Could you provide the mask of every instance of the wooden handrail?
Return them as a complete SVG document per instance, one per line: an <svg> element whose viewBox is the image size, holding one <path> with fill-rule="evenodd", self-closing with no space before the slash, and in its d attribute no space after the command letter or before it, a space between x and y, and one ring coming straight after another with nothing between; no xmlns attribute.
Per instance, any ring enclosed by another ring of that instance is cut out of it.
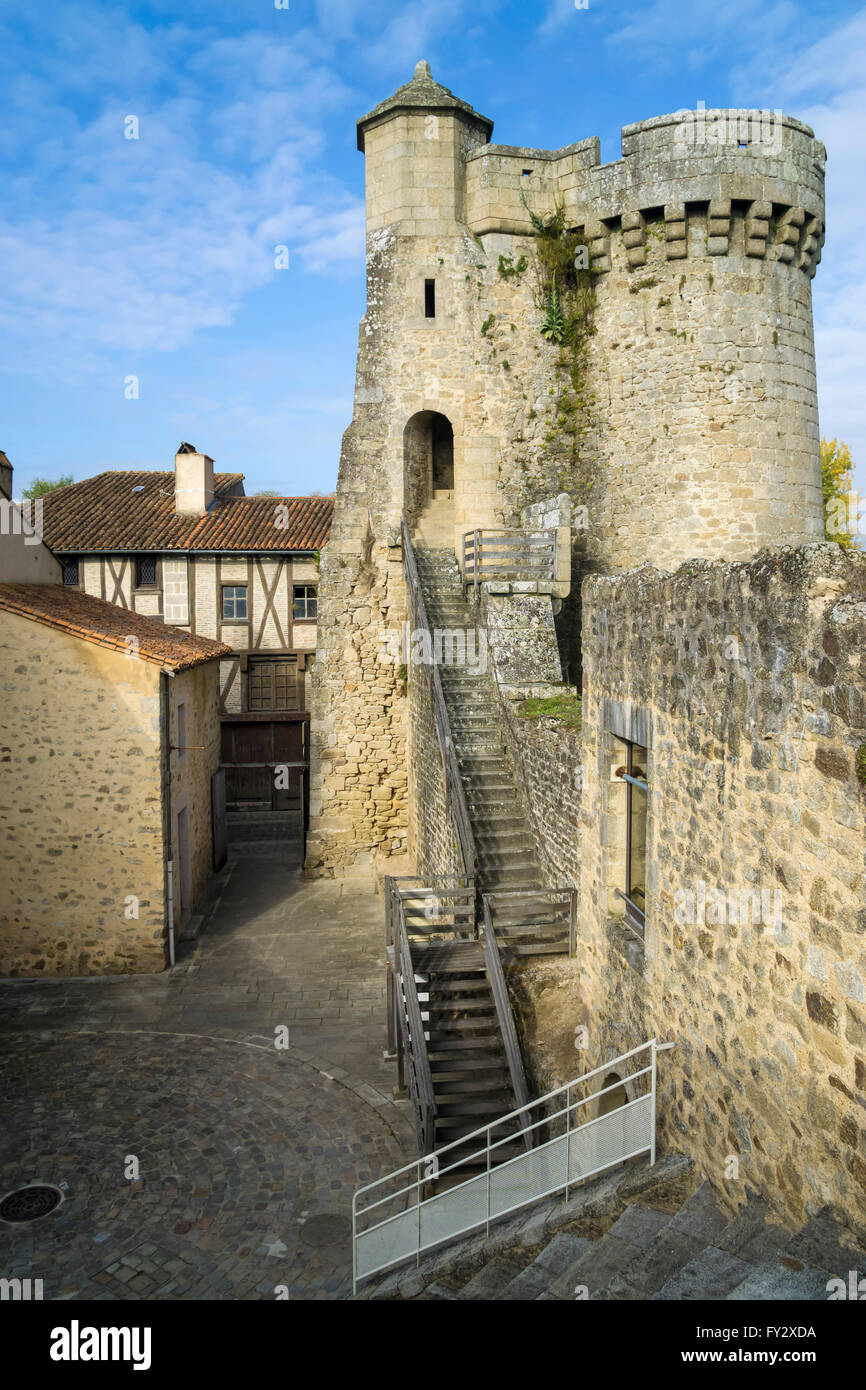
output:
<svg viewBox="0 0 866 1390"><path fill-rule="evenodd" d="M424 1154L431 1152L435 1146L435 1123L436 1107L425 1034L402 902L398 895L392 894L392 904L395 910L390 923L394 938L396 985L402 996L397 1012L407 1066L407 1074L420 1152Z"/></svg>
<svg viewBox="0 0 866 1390"><path fill-rule="evenodd" d="M483 894L484 920L493 919L489 908L501 902L515 904L525 900L533 909L537 909L539 902L546 900L545 909L555 910L560 907L568 911L568 953L571 958L576 954L577 938L577 888L570 886L549 888L510 890L494 890ZM528 912L526 917L536 916L537 912Z"/></svg>
<svg viewBox="0 0 866 1390"><path fill-rule="evenodd" d="M479 586L485 576L501 578L529 573L534 577L552 581L556 579L558 536L556 528L541 530L510 530L506 528L485 528L463 533L463 572L464 586L472 583L477 599Z"/></svg>
<svg viewBox="0 0 866 1390"><path fill-rule="evenodd" d="M517 1109L528 1105L529 1099L524 1069L495 933L487 900L485 898L483 939L485 961L500 1028L504 1043ZM533 1136L527 1116L521 1111L520 1119L524 1131L523 1138L527 1149L532 1147Z"/></svg>

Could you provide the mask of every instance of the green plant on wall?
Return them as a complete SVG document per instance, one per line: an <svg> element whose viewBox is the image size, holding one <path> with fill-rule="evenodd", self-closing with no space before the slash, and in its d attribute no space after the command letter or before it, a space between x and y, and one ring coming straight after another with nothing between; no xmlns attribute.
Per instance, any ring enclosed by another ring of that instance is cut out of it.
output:
<svg viewBox="0 0 866 1390"><path fill-rule="evenodd" d="M541 333L547 340L561 344L565 342L570 332L570 325L563 314L554 274L545 308L544 317L541 326Z"/></svg>
<svg viewBox="0 0 866 1390"><path fill-rule="evenodd" d="M866 744L861 744L857 751L856 758L856 774L860 783L866 785Z"/></svg>
<svg viewBox="0 0 866 1390"><path fill-rule="evenodd" d="M556 203L553 212L542 217L529 208L525 195L521 194L533 231L538 260L539 291L536 304L540 312L539 331L542 337L561 349L556 365L559 383L556 394L556 417L553 423L551 446L562 457L563 466L557 483L565 490L572 490L582 441L592 426L594 399L588 387L588 344L594 332L593 313L596 306L595 281L596 273L590 268L587 242L583 232L568 228L563 205Z"/></svg>

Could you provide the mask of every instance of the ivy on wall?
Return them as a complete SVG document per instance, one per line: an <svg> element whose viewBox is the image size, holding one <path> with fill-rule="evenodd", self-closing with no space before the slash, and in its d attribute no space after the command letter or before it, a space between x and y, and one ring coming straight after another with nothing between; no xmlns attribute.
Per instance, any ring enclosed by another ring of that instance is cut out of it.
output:
<svg viewBox="0 0 866 1390"><path fill-rule="evenodd" d="M588 245L583 232L568 228L563 205L556 203L553 212L542 217L531 210L522 195L533 229L537 254L539 285L536 306L540 313L539 330L542 337L560 349L555 365L554 412L545 441L563 461L559 484L566 491L573 491L575 467L579 459L582 440L593 425L595 398L588 385L588 344L594 332L593 312L596 306L595 273L590 267Z"/></svg>

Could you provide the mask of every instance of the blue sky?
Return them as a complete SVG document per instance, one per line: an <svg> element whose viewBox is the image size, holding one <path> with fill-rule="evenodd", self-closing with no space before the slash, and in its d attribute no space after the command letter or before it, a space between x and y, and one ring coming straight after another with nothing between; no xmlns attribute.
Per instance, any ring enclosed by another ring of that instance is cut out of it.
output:
<svg viewBox="0 0 866 1390"><path fill-rule="evenodd" d="M866 495L866 261L862 253L866 119L866 5L831 3L651 0L641 5L595 0L579 11L572 0L290 0L286 11L270 0L175 0L129 3L0 0L0 76L4 98L0 143L0 443L16 467L16 494L35 475L84 477L107 468L169 468L181 438L212 454L220 469L244 471L248 490L329 491L335 484L341 434L351 416L355 346L364 303L363 158L355 149L355 119L410 78L417 59L427 57L437 78L496 122L494 141L554 148L598 133L604 161L619 157L622 124L695 105L779 108L810 123L828 147L828 238L814 286L822 433L847 439L858 462L857 486ZM291 250L288 270L274 267L274 246ZM128 115L139 118L139 139L123 138ZM139 399L125 399L124 381L139 379Z"/></svg>

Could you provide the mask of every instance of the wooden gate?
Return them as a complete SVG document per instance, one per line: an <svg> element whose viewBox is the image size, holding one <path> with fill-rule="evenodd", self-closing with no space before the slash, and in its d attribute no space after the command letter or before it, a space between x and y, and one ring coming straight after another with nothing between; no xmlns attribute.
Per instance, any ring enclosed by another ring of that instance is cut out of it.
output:
<svg viewBox="0 0 866 1390"><path fill-rule="evenodd" d="M308 768L308 720L293 714L249 714L235 719L225 719L222 724L222 769L225 777L225 802L230 840L259 837L280 839L305 834L308 798L306 792ZM253 833L253 824L269 828Z"/></svg>

